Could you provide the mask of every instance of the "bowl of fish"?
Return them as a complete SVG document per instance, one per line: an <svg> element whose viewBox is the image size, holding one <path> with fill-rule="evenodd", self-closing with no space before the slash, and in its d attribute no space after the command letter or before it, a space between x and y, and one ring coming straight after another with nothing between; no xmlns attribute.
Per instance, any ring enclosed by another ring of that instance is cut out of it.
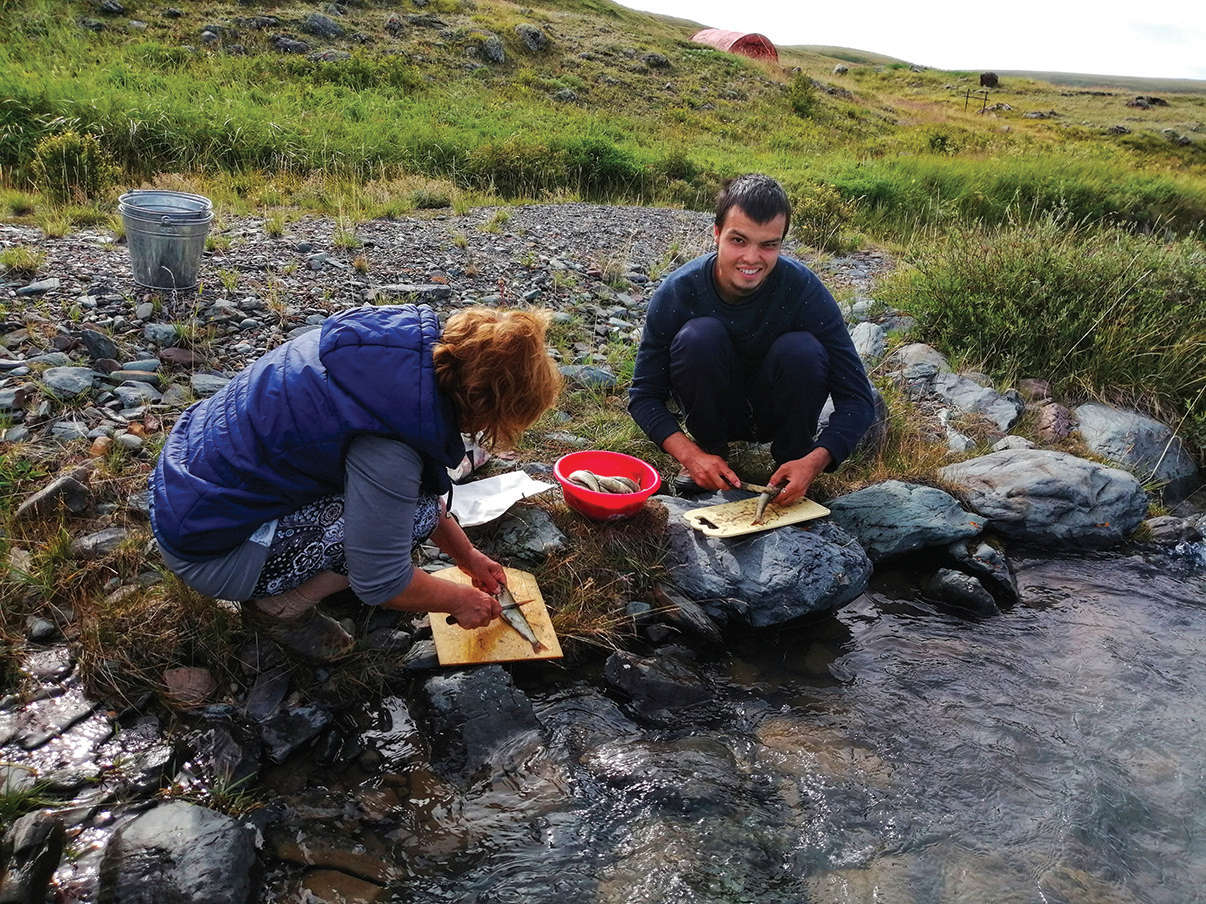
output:
<svg viewBox="0 0 1206 904"><path fill-rule="evenodd" d="M660 486L661 478L657 471L643 460L626 454L602 450L584 450L565 455L557 461L554 467L554 476L561 486L566 503L572 509L590 518L598 520L612 520L629 517L641 509L645 502Z"/></svg>

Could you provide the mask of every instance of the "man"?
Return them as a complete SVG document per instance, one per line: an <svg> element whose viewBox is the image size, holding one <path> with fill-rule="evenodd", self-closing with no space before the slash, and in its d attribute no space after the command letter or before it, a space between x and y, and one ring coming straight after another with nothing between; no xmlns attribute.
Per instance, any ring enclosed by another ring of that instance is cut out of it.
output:
<svg viewBox="0 0 1206 904"><path fill-rule="evenodd" d="M716 251L684 265L668 277L651 299L630 392L629 412L645 433L683 466L674 486L683 493L739 487L741 482L726 460L729 442L736 440L770 441L776 467L769 484L784 487L776 502L787 505L803 497L819 472L835 469L851 452L875 417L871 388L838 306L816 276L797 260L779 256L792 213L785 191L773 178L749 173L727 183L717 199L714 229ZM819 413L830 394L836 407L824 432L814 441ZM692 438L683 433L665 401L674 395Z"/></svg>

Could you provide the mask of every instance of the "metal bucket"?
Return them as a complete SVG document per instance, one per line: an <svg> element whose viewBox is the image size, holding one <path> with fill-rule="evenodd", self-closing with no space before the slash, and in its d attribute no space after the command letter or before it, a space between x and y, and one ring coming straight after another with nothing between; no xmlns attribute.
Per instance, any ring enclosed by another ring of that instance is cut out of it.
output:
<svg viewBox="0 0 1206 904"><path fill-rule="evenodd" d="M135 283L142 287L160 290L190 291L198 286L198 268L213 215L211 203L203 197L179 192L141 191L123 195L118 207L124 222Z"/></svg>

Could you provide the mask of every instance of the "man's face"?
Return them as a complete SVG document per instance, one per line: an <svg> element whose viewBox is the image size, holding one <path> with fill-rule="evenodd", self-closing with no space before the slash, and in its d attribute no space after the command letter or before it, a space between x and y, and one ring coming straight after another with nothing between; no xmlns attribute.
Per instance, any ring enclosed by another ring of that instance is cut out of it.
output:
<svg viewBox="0 0 1206 904"><path fill-rule="evenodd" d="M717 244L717 255L714 278L718 292L725 301L735 302L755 292L762 284L776 265L786 224L786 218L782 213L765 223L757 223L748 216L742 208L733 205L728 211L721 226L714 226L714 234Z"/></svg>

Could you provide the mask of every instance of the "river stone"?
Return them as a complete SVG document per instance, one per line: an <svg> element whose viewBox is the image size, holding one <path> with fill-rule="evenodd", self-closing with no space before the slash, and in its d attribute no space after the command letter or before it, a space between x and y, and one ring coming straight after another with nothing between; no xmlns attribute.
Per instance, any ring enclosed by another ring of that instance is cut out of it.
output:
<svg viewBox="0 0 1206 904"><path fill-rule="evenodd" d="M617 378L610 370L592 365L561 365L558 370L570 384L592 389L614 390L618 384Z"/></svg>
<svg viewBox="0 0 1206 904"><path fill-rule="evenodd" d="M990 388L982 385L965 375L949 373L939 373L934 379L930 387L930 393L947 403L960 412L983 415L1003 432L1007 432L1018 419L1024 408L1024 403L1015 391L1010 390L1005 394L1001 394Z"/></svg>
<svg viewBox="0 0 1206 904"><path fill-rule="evenodd" d="M1015 539L1033 543L1061 546L1109 546L1124 540L1145 517L1148 501L1139 483L1131 474L1063 453L1046 450L1008 450L950 465L939 471L939 477L954 488L966 506L990 519L994 530Z"/></svg>
<svg viewBox="0 0 1206 904"><path fill-rule="evenodd" d="M740 800L749 793L748 776L736 763L732 747L723 738L707 734L692 734L684 737L661 739L621 739L603 745L581 757L583 767L600 779L616 787L632 789L644 806L655 804L675 813L688 814L695 818L733 806L733 801ZM743 895L733 900L753 900ZM640 900L671 900L641 897Z"/></svg>
<svg viewBox="0 0 1206 904"><path fill-rule="evenodd" d="M38 517L51 513L60 503L72 513L78 515L86 512L91 503L91 493L88 487L72 475L65 475L57 478L41 490L26 499L19 507L14 517L18 520L27 517Z"/></svg>
<svg viewBox="0 0 1206 904"><path fill-rule="evenodd" d="M983 530L983 519L966 512L951 495L937 488L889 480L838 498L828 503L834 522L859 541L873 563L933 546L945 546L956 540L977 535Z"/></svg>
<svg viewBox="0 0 1206 904"><path fill-rule="evenodd" d="M378 901L386 891L384 887L350 875L339 870L326 870L321 869L308 872L300 884L307 892L319 901L338 901L344 904L371 904Z"/></svg>
<svg viewBox="0 0 1206 904"><path fill-rule="evenodd" d="M724 638L719 628L702 607L666 585L659 585L654 589L659 604L656 617L664 619L691 636L717 646L724 645ZM629 615L640 615L632 610L634 606L649 604L629 603Z"/></svg>
<svg viewBox="0 0 1206 904"><path fill-rule="evenodd" d="M91 390L97 374L91 368L66 366L68 367L52 367L43 372L41 376L41 383L55 394L61 396L75 396Z"/></svg>
<svg viewBox="0 0 1206 904"><path fill-rule="evenodd" d="M116 342L109 337L93 329L83 329L80 335L84 345L92 359L116 359L120 353Z"/></svg>
<svg viewBox="0 0 1206 904"><path fill-rule="evenodd" d="M73 680L65 692L57 696L30 703L24 710L18 729L16 739L24 750L37 749L53 738L63 733L95 711L99 704L88 699L81 686Z"/></svg>
<svg viewBox="0 0 1206 904"><path fill-rule="evenodd" d="M290 685L290 675L288 670L283 668L260 673L248 693L245 706L248 717L258 722L266 721L278 712L288 693Z"/></svg>
<svg viewBox="0 0 1206 904"><path fill-rule="evenodd" d="M959 608L968 610L977 615L986 616L1001 614L992 596L974 576L951 569L941 568L926 584L924 593L932 599Z"/></svg>
<svg viewBox="0 0 1206 904"><path fill-rule="evenodd" d="M66 832L64 822L48 810L40 810L23 815L14 822L0 845L0 866L7 867L0 882L0 902L41 902L47 900L49 882L61 859L65 844Z"/></svg>
<svg viewBox="0 0 1206 904"><path fill-rule="evenodd" d="M190 385L195 396L202 398L210 396L221 390L230 382L230 378L216 375L200 373L195 373L190 376Z"/></svg>
<svg viewBox="0 0 1206 904"><path fill-rule="evenodd" d="M959 540L949 546L946 551L952 566L977 578L992 595L1000 607L1009 607L1017 603L1020 598L1014 575L1004 552L983 539Z"/></svg>
<svg viewBox="0 0 1206 904"><path fill-rule="evenodd" d="M234 720L228 723L215 724L189 736L188 745L191 752L190 760L201 780L211 785L245 788L259 775L262 747L258 734L253 728Z"/></svg>
<svg viewBox="0 0 1206 904"><path fill-rule="evenodd" d="M723 625L731 618L754 627L766 627L842 606L865 590L873 567L862 547L832 521L821 521L754 534L733 540L706 537L689 526L680 515L693 508L746 498L751 495L740 490L687 500L663 496L654 497L669 510L667 565L676 588L702 605L709 615Z"/></svg>
<svg viewBox="0 0 1206 904"><path fill-rule="evenodd" d="M292 863L338 870L346 874L354 874L384 884L397 877L390 853L379 832L356 830L332 821L327 824L312 820L297 828L278 825L270 826L266 834L270 850L275 857Z"/></svg>
<svg viewBox="0 0 1206 904"><path fill-rule="evenodd" d="M482 771L505 767L519 750L535 742L542 728L526 695L514 686L509 674L496 664L472 669L445 672L432 676L423 685L422 694L426 704L424 722L432 750L432 766L439 774L453 781L466 782Z"/></svg>
<svg viewBox="0 0 1206 904"><path fill-rule="evenodd" d="M1176 503L1191 493L1202 482L1195 460L1169 427L1137 412L1097 403L1087 403L1075 409L1081 436L1092 451L1133 473L1142 482L1155 481L1164 485L1163 496L1169 503Z"/></svg>
<svg viewBox="0 0 1206 904"><path fill-rule="evenodd" d="M864 321L856 325L851 331L850 335L856 350L860 357L865 360L876 360L883 355L886 344L886 333L880 325L870 321Z"/></svg>
<svg viewBox="0 0 1206 904"><path fill-rule="evenodd" d="M125 541L131 532L125 527L110 527L78 538L72 542L70 548L72 555L76 558L89 560L99 558L113 551Z"/></svg>
<svg viewBox="0 0 1206 904"><path fill-rule="evenodd" d="M275 763L282 763L295 751L308 742L314 739L331 721L331 714L327 709L317 706L298 706L283 710L261 723L261 735L268 757Z"/></svg>
<svg viewBox="0 0 1206 904"><path fill-rule="evenodd" d="M147 323L143 329L143 337L150 344L161 347L174 345L179 340L179 332L173 324L161 323Z"/></svg>
<svg viewBox="0 0 1206 904"><path fill-rule="evenodd" d="M250 896L250 873L255 861L255 830L212 810L179 800L157 805L114 833L105 849L100 874L99 900L133 904L207 904L218 901L241 904Z"/></svg>
<svg viewBox="0 0 1206 904"><path fill-rule="evenodd" d="M609 741L638 734L639 730L636 724L626 716L618 704L595 687L582 684L575 684L559 690L557 694L543 697L536 705L538 718L548 732L550 749L567 752L572 758L578 758L587 750Z"/></svg>
<svg viewBox="0 0 1206 904"><path fill-rule="evenodd" d="M134 408L142 405L158 403L162 398L162 394L153 386L146 382L127 380L112 389L114 393L119 398L124 408Z"/></svg>
<svg viewBox="0 0 1206 904"><path fill-rule="evenodd" d="M495 550L502 556L511 556L531 562L542 562L550 555L564 551L568 545L566 537L555 525L549 514L538 506L516 506L503 517L493 542Z"/></svg>
<svg viewBox="0 0 1206 904"><path fill-rule="evenodd" d="M1147 531L1151 542L1164 545L1172 545L1182 541L1195 542L1202 539L1202 533L1192 520L1169 515L1153 517L1143 522L1143 526Z"/></svg>
<svg viewBox="0 0 1206 904"><path fill-rule="evenodd" d="M951 370L948 360L939 352L929 345L922 343L911 343L900 347L894 351L889 360L896 367L901 370L906 370L909 366L922 363L932 365L936 368L936 373L943 373Z"/></svg>
<svg viewBox="0 0 1206 904"><path fill-rule="evenodd" d="M617 651L610 656L604 665L604 677L607 682L631 698L638 711L648 715L662 711L695 704L713 695L702 674L680 657L673 655L642 657L627 651Z"/></svg>

